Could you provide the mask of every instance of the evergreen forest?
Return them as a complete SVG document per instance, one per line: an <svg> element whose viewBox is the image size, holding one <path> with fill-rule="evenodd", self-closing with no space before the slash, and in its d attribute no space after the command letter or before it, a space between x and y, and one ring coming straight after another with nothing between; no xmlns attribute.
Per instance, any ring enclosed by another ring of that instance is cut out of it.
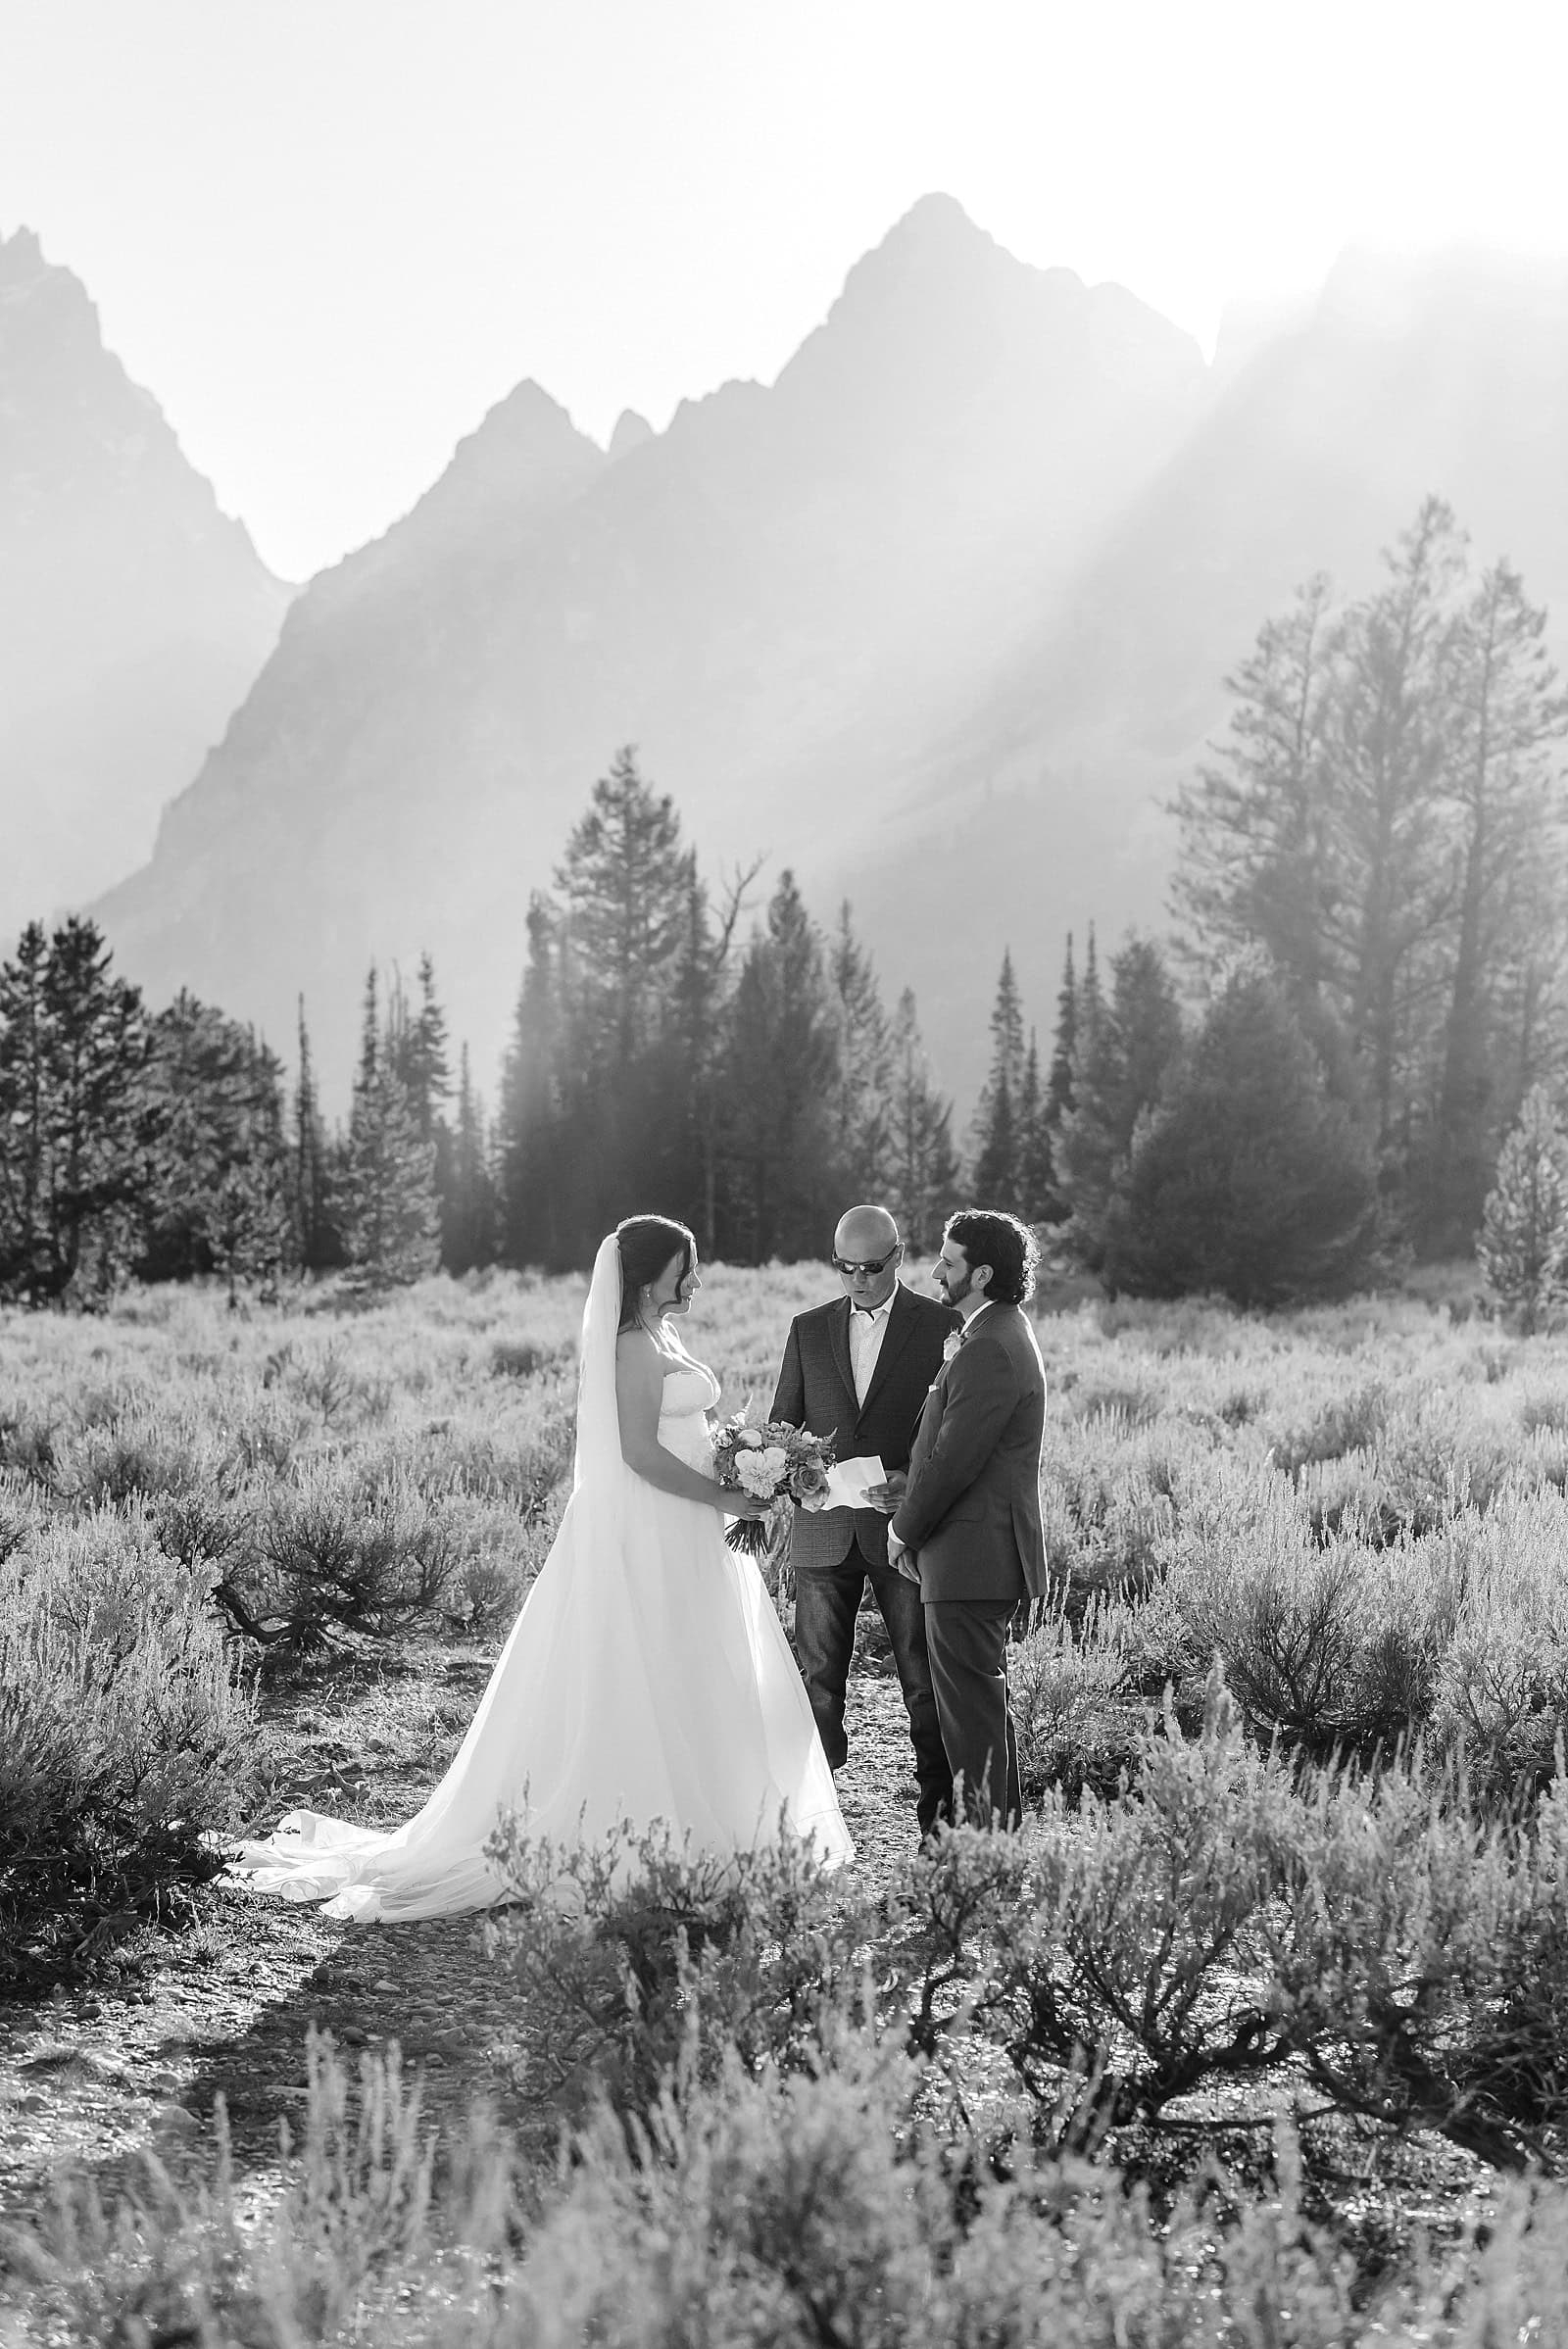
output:
<svg viewBox="0 0 1568 2349"><path fill-rule="evenodd" d="M706 874L674 803L621 748L565 841L551 888L532 897L509 1047L488 1100L449 1030L434 968L367 974L359 1059L346 1119L323 1117L303 1000L290 1075L270 1043L190 995L150 1009L87 919L29 925L0 972L0 1295L34 1304L101 1302L123 1280L219 1276L230 1292L333 1271L351 1293L494 1265L577 1269L620 1214L654 1208L691 1222L705 1254L747 1265L819 1255L844 1204L885 1199L918 1253L960 1199L1008 1208L1042 1230L1055 1265L1095 1275L1109 1294L1219 1293L1246 1306L1343 1293L1401 1259L1454 1257L1525 1214L1524 1270L1494 1244L1483 1258L1528 1316L1556 1296L1568 1235L1518 1198L1519 1166L1555 1164L1564 1148L1555 1096L1568 1060L1563 774L1568 704L1545 649L1546 616L1506 560L1478 571L1453 513L1434 497L1383 558L1379 583L1353 601L1317 576L1264 625L1231 678L1229 724L1171 803L1176 848L1167 936L1130 935L1102 955L1088 907L1045 1032L1016 985L1010 942L976 927L974 954L997 958L977 1105L962 1131L927 1061L912 989L889 1003L848 905L813 909L790 870ZM1005 854L1006 841L975 838L973 857Z"/></svg>

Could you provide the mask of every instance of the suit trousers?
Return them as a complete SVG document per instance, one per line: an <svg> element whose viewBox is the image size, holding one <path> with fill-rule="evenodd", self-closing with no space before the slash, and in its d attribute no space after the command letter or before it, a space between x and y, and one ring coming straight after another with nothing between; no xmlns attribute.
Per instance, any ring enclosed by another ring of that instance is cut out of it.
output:
<svg viewBox="0 0 1568 2349"><path fill-rule="evenodd" d="M1006 1663L1007 1627L1020 1602L1013 1600L926 1602L924 1612L933 1686L947 1758L955 1778L962 1777L964 1817L972 1824L991 1825L994 1813L1003 1811L1006 1825L1016 1824L1022 1810L1015 1730L1009 1704Z"/></svg>
<svg viewBox="0 0 1568 2349"><path fill-rule="evenodd" d="M828 1762L837 1771L849 1754L844 1719L847 1685L863 1584L867 1578L888 1632L907 1714L918 1786L917 1821L922 1836L951 1812L952 1783L926 1648L926 1627L917 1590L886 1561L872 1565L854 1547L836 1569L796 1569L795 1641L808 1693Z"/></svg>

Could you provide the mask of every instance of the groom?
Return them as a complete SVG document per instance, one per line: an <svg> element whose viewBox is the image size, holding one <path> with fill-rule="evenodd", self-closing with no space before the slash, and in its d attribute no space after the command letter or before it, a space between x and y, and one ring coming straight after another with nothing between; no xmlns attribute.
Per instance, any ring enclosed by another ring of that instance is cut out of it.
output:
<svg viewBox="0 0 1568 2349"><path fill-rule="evenodd" d="M1038 1252L1028 1228L1006 1212L969 1209L949 1217L933 1278L943 1301L962 1316L961 1333L926 1397L906 1482L889 1529L888 1557L919 1586L945 1750L956 1779L961 1776L965 1814L975 1824L1015 1823L1021 1810L1016 1743L1007 1688L1006 1639L1009 1619L1026 1596L1045 1596L1048 1587L1039 1488L1047 1385L1035 1334L1023 1306L1033 1287Z"/></svg>
<svg viewBox="0 0 1568 2349"><path fill-rule="evenodd" d="M838 1298L796 1317L789 1332L770 1416L835 1438L838 1459L875 1453L898 1485L908 1461L911 1435L929 1385L936 1376L956 1318L947 1308L906 1289L897 1277L903 1248L895 1219L880 1205L860 1205L846 1212L835 1229L832 1261L843 1291ZM796 1581L796 1641L804 1678L827 1760L838 1771L848 1756L844 1712L856 1623L865 1582L869 1581L889 1635L908 1718L918 1787L917 1821L923 1838L951 1809L952 1783L936 1706L919 1593L888 1561L886 1513L892 1492L872 1487L884 1505L793 1513L789 1548Z"/></svg>

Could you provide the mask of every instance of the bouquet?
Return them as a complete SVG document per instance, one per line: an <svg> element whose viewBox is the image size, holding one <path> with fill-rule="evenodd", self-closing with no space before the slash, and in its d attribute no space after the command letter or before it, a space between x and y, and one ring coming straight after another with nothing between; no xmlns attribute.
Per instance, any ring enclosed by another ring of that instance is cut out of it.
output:
<svg viewBox="0 0 1568 2349"><path fill-rule="evenodd" d="M743 1412L720 1424L713 1436L714 1474L721 1485L776 1505L767 1517L731 1520L725 1531L726 1543L757 1558L766 1550L772 1519L790 1502L811 1511L821 1509L828 1493L828 1469L834 1455L834 1438L821 1439L786 1422L752 1422Z"/></svg>

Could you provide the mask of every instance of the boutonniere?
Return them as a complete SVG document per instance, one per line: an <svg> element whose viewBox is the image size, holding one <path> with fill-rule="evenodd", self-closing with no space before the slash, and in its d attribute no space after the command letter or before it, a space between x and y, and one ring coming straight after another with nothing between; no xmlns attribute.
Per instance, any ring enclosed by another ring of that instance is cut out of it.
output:
<svg viewBox="0 0 1568 2349"><path fill-rule="evenodd" d="M952 1363L963 1341L963 1331L955 1329L946 1339L943 1351L944 1363Z"/></svg>

